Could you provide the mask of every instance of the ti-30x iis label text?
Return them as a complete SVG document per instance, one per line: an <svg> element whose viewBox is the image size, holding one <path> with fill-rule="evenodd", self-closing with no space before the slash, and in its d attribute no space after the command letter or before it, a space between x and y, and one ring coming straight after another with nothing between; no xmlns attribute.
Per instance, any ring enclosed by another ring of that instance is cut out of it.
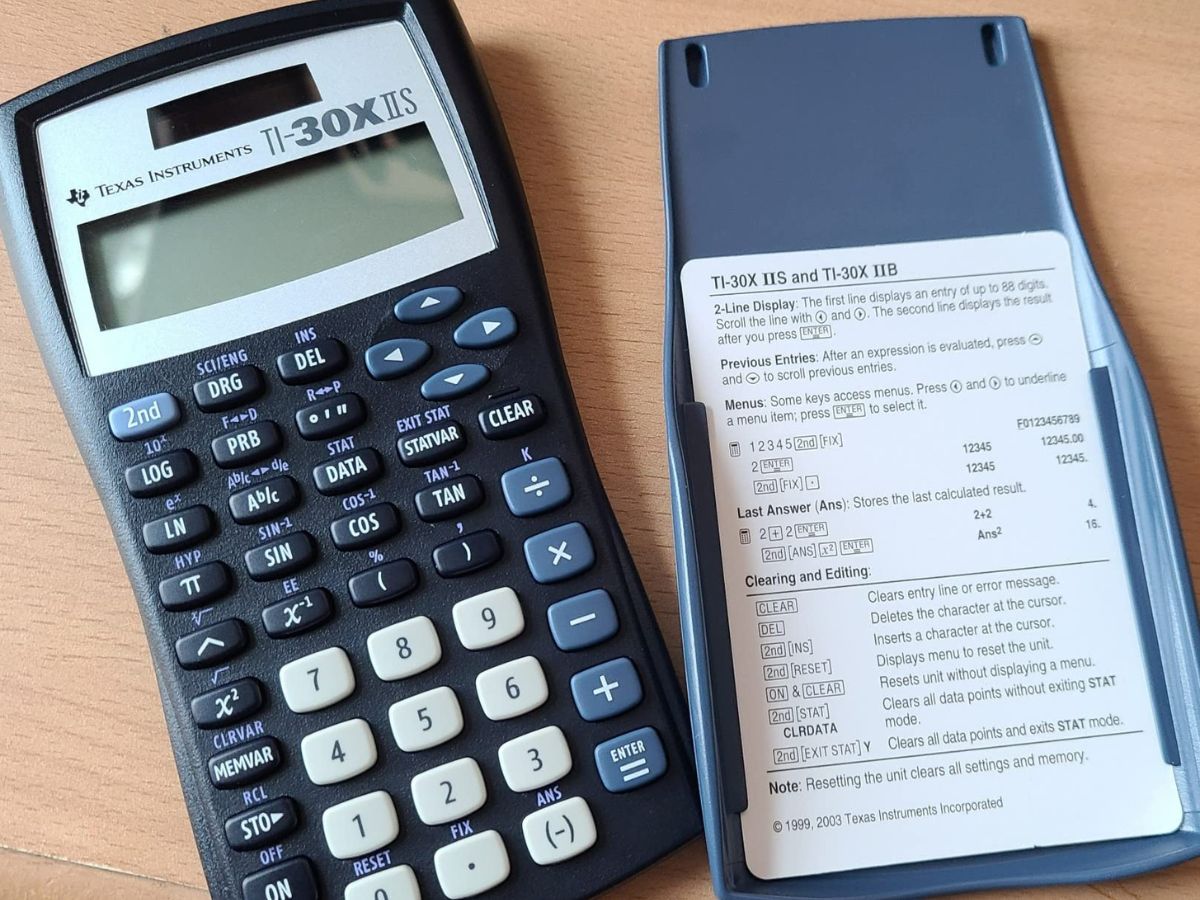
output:
<svg viewBox="0 0 1200 900"><path fill-rule="evenodd" d="M776 878L1016 849L1166 833L1178 828L1183 814L1171 767L1163 759L1094 400L1068 245L1056 232L692 261L681 272L695 396L708 411L749 805L741 819L748 866L759 877Z"/></svg>

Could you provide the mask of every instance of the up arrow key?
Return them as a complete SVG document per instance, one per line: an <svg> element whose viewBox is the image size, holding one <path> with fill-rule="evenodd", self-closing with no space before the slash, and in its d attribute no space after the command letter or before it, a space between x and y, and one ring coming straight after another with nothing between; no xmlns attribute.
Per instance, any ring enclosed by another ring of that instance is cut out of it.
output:
<svg viewBox="0 0 1200 900"><path fill-rule="evenodd" d="M176 654L180 665L186 669L193 669L213 667L235 656L245 647L247 640L245 628L241 621L234 619L226 619L179 638L175 645Z"/></svg>

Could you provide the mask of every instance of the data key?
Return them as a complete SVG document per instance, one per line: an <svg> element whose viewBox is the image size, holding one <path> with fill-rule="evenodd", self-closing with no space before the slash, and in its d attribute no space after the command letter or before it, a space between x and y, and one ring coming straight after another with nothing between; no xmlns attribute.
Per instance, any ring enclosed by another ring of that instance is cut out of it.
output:
<svg viewBox="0 0 1200 900"><path fill-rule="evenodd" d="M319 492L326 495L341 495L364 487L379 478L383 472L383 464L379 455L372 447L363 449L319 464L312 471L313 481Z"/></svg>

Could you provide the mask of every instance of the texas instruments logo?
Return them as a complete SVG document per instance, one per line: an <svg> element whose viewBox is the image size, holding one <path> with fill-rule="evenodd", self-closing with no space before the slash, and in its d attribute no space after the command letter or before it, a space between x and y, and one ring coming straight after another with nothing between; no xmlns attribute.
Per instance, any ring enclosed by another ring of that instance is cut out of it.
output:
<svg viewBox="0 0 1200 900"><path fill-rule="evenodd" d="M90 197L90 193L85 189L72 189L67 199L67 202L75 204L81 207L85 207Z"/></svg>

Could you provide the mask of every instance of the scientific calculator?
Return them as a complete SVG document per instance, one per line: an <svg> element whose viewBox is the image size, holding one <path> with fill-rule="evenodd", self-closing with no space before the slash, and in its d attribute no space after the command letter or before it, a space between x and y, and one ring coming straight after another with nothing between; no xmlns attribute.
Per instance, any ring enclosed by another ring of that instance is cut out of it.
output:
<svg viewBox="0 0 1200 900"><path fill-rule="evenodd" d="M699 810L681 695L649 606L592 464L558 346L533 233L506 140L462 26L448 2L312 3L236 20L143 47L76 72L0 106L5 236L39 346L110 519L142 611L190 816L213 896L251 900L586 897L613 884L699 833Z"/></svg>

